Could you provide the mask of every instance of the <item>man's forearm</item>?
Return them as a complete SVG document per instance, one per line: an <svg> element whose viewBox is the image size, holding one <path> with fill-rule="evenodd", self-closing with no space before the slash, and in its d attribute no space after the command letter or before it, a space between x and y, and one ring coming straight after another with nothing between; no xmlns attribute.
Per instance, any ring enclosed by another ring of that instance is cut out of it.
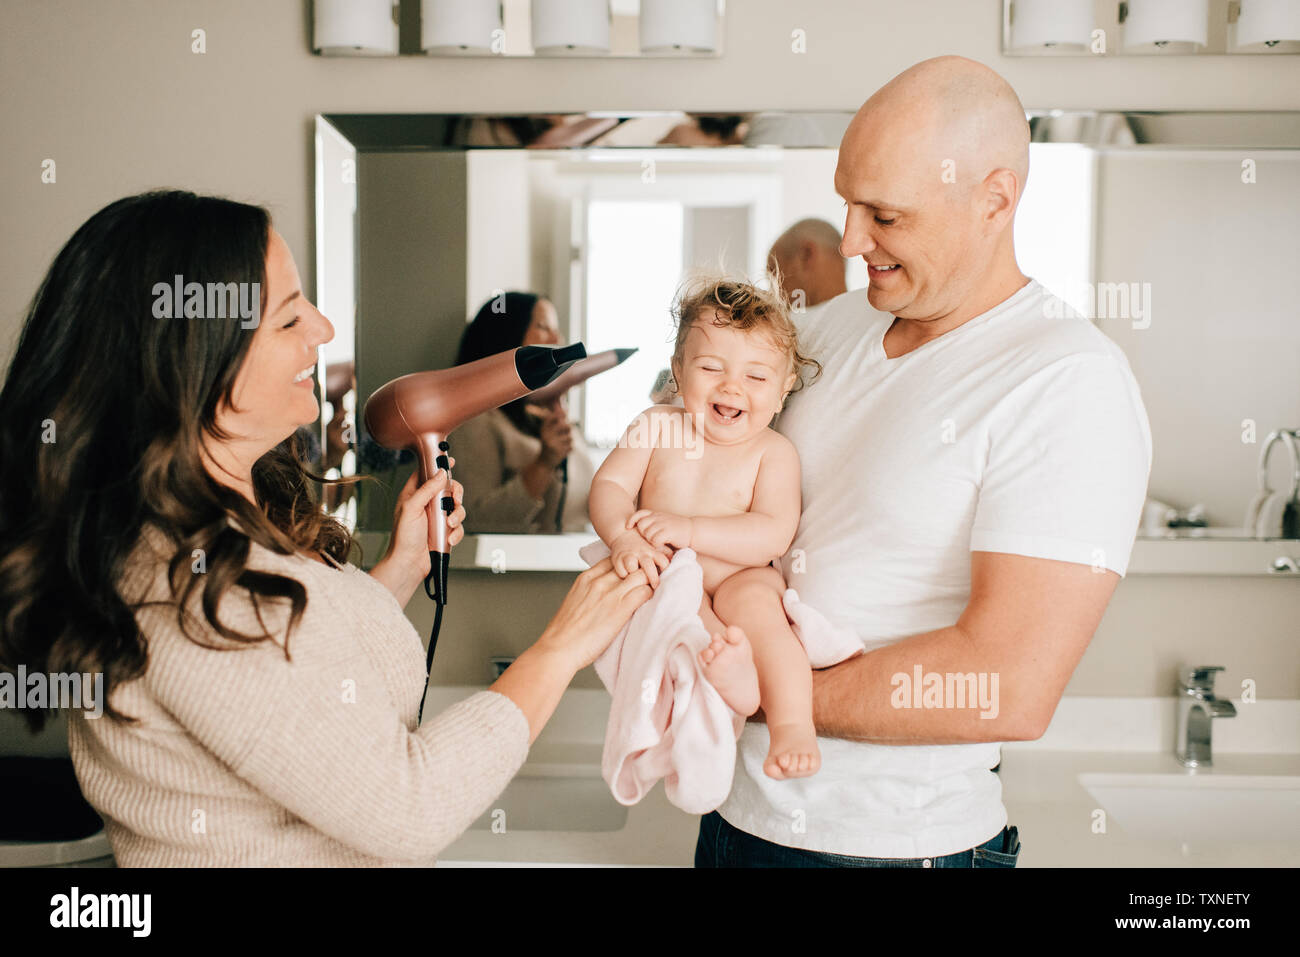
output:
<svg viewBox="0 0 1300 957"><path fill-rule="evenodd" d="M1041 689L1026 688L1033 680L1005 662L991 661L973 638L954 626L904 639L814 674L814 722L820 735L892 745L933 745L1032 739L1041 735L1040 718L1043 706Z"/></svg>
<svg viewBox="0 0 1300 957"><path fill-rule="evenodd" d="M783 555L791 543L777 519L761 513L749 512L732 516L720 517L692 517L691 548L699 554L746 566L762 566Z"/></svg>

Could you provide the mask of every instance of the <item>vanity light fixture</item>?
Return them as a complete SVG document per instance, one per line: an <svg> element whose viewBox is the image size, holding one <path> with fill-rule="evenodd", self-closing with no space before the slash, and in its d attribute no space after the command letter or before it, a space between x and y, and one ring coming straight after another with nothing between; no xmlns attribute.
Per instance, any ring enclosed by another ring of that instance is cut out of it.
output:
<svg viewBox="0 0 1300 957"><path fill-rule="evenodd" d="M503 29L503 9L501 0L421 0L421 49L430 55L486 54L502 52L504 36Z"/></svg>
<svg viewBox="0 0 1300 957"><path fill-rule="evenodd" d="M640 48L643 53L676 52L711 53L717 49L717 0L640 0L639 30Z"/></svg>
<svg viewBox="0 0 1300 957"><path fill-rule="evenodd" d="M1123 46L1127 52L1195 52L1206 47L1209 35L1209 18L1210 0L1128 0L1120 5L1120 22L1123 28Z"/></svg>
<svg viewBox="0 0 1300 957"><path fill-rule="evenodd" d="M1234 49L1255 52L1300 53L1300 0L1241 0L1230 13L1230 20L1236 12Z"/></svg>
<svg viewBox="0 0 1300 957"><path fill-rule="evenodd" d="M322 55L345 56L396 56L399 52L398 0L313 0L313 50Z"/></svg>
<svg viewBox="0 0 1300 957"><path fill-rule="evenodd" d="M1014 0L1009 5L1009 49L1019 52L1081 51L1087 47L1094 25L1094 0Z"/></svg>
<svg viewBox="0 0 1300 957"><path fill-rule="evenodd" d="M532 46L536 55L608 54L610 49L610 35L611 15L609 0L532 0L531 15Z"/></svg>

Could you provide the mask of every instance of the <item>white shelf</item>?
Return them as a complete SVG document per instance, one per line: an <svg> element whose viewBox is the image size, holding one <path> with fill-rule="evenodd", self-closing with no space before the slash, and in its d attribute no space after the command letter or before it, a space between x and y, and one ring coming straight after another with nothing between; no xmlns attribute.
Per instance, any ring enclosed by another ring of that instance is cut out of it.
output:
<svg viewBox="0 0 1300 957"><path fill-rule="evenodd" d="M1300 581L1300 574L1271 572L1275 559L1288 557L1300 564L1300 540L1261 540L1189 537L1165 539L1139 539L1135 542L1128 569L1131 575L1191 575L1254 576ZM596 539L594 532L549 535L468 535L452 550L451 567L504 571L580 572L588 567L578 554L579 548ZM358 535L365 553L365 567L369 568L383 555L387 544L387 533L366 532Z"/></svg>
<svg viewBox="0 0 1300 957"><path fill-rule="evenodd" d="M556 572L580 572L589 567L578 554L580 548L599 537L593 532L545 535L521 535L503 534L467 535L452 549L450 567L457 569L479 569L504 572L531 571ZM368 570L382 557L387 548L388 533L362 532L356 535L364 551L363 567Z"/></svg>
<svg viewBox="0 0 1300 957"><path fill-rule="evenodd" d="M589 566L579 555L579 548L599 538L594 533L584 533L520 535L502 534L468 535L452 550L450 566L454 568L476 568L506 572L526 571L581 572Z"/></svg>
<svg viewBox="0 0 1300 957"><path fill-rule="evenodd" d="M1135 542L1128 568L1128 574L1147 575L1202 575L1259 576L1300 581L1300 574L1289 572L1278 573L1271 570L1274 560L1285 557L1300 564L1300 540L1257 540L1214 538L1172 538L1168 539L1139 539Z"/></svg>

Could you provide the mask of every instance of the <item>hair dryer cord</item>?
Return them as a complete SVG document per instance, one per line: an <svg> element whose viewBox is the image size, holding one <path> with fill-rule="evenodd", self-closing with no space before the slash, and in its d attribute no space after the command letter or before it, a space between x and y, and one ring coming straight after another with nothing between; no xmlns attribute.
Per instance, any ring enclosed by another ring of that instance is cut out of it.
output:
<svg viewBox="0 0 1300 957"><path fill-rule="evenodd" d="M431 569L424 581L424 588L427 596L435 603L435 616L429 641L426 659L426 683L417 718L417 726L421 723L424 705L427 698L428 685L431 678L432 663L440 630L443 610L446 603L449 557L448 553L430 552Z"/></svg>

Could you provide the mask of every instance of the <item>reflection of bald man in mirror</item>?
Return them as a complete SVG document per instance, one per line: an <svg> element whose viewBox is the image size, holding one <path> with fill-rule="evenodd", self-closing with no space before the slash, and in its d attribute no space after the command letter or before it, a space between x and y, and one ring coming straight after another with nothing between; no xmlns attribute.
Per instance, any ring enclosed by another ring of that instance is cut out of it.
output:
<svg viewBox="0 0 1300 957"><path fill-rule="evenodd" d="M846 262L839 249L842 239L840 232L831 224L821 219L807 218L793 224L772 244L768 259L776 268L783 294L795 311L812 308L830 300L846 291Z"/></svg>
<svg viewBox="0 0 1300 957"><path fill-rule="evenodd" d="M797 320L801 345L825 365L821 379L792 397L775 427L796 445L803 467L800 527L779 571L804 602L865 640L867 653L811 676L820 772L778 781L762 773L768 731L753 719L742 734L733 790L718 812L703 817L695 861L702 866L793 865L1014 866L1019 845L1001 800L999 743L1042 736L1127 564L1143 504L1150 465L1150 433L1137 385L1119 347L1017 267L1011 227L1028 175L1029 128L1018 96L998 74L971 59L943 57L916 64L884 86L860 108L841 141L834 186L847 203L842 254L862 257L869 266L869 288L845 293ZM777 568L762 568L714 600L719 617L750 632L778 611Z"/></svg>

